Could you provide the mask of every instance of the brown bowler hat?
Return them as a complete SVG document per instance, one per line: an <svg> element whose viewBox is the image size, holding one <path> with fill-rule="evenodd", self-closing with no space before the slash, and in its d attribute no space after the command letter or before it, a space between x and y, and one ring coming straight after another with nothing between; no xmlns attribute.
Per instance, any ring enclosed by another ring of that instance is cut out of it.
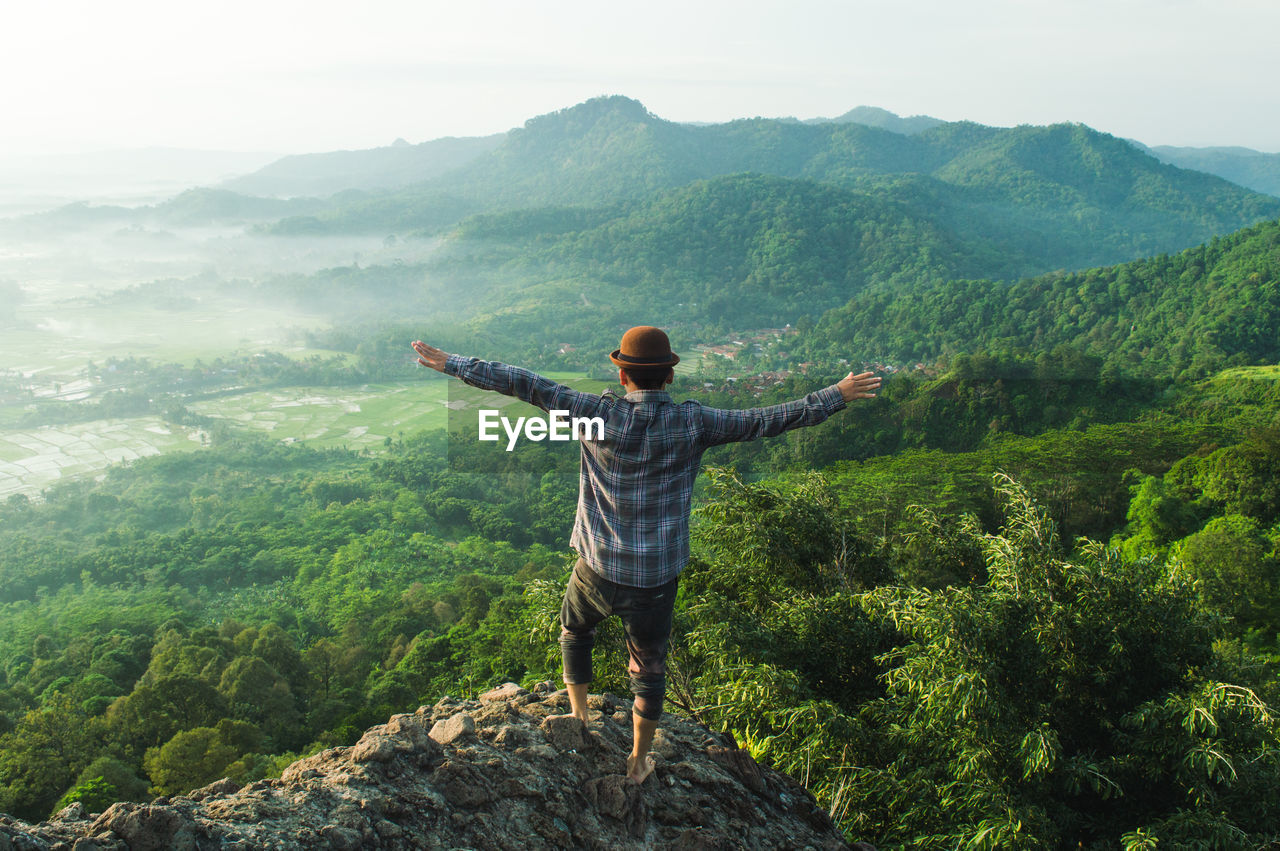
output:
<svg viewBox="0 0 1280 851"><path fill-rule="evenodd" d="M630 329L623 335L619 349L614 351L610 356L611 361L619 367L656 368L675 366L679 361L679 357L672 352L667 334L659 328L651 326L638 326Z"/></svg>

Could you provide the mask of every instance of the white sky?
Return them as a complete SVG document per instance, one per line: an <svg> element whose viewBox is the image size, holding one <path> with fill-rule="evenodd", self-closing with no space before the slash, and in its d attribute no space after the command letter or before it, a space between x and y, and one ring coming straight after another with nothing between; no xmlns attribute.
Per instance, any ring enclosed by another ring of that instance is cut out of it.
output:
<svg viewBox="0 0 1280 851"><path fill-rule="evenodd" d="M21 0L0 15L0 155L157 146L289 153L378 146L402 136L413 143L447 135L476 135L504 131L534 116L605 93L633 96L662 118L685 121L719 121L748 116L834 116L858 105L1000 125L1075 121L1150 144L1237 145L1280 152L1280 3L1275 0L858 0L581 2L477 0L254 0Z"/></svg>

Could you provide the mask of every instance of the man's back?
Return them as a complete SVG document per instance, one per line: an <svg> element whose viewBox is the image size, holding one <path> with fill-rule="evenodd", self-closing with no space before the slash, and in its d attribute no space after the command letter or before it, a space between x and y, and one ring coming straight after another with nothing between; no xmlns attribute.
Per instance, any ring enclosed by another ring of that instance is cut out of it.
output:
<svg viewBox="0 0 1280 851"><path fill-rule="evenodd" d="M676 404L665 390L632 389L625 397L610 393L600 395L578 391L519 367L450 354L443 370L476 387L515 396L546 411L567 411L571 416L604 419L603 438L582 441L579 498L570 545L595 571L611 581L632 587L653 588L667 583L682 571L689 559L689 519L693 487L704 451L711 446L778 435L789 429L818 424L847 405L836 384L784 404L741 410L712 409L692 400Z"/></svg>
<svg viewBox="0 0 1280 851"><path fill-rule="evenodd" d="M711 446L781 433L788 429L820 422L846 405L838 393L812 395L785 405L735 411L710 408L690 400L678 404L663 390L633 390L622 398L609 394L600 398L598 413L605 421L603 440L583 441L579 499L571 545L597 572L614 582L637 587L657 587L680 574L689 558L689 520L693 488L704 451Z"/></svg>

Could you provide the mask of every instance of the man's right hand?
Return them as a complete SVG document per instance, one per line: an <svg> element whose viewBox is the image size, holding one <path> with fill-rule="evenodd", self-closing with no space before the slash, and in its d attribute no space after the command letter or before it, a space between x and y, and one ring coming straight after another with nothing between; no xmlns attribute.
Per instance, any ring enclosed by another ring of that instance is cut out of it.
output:
<svg viewBox="0 0 1280 851"><path fill-rule="evenodd" d="M437 371L444 372L448 354L439 349L419 341L414 341L411 346L419 356L417 360L419 364Z"/></svg>
<svg viewBox="0 0 1280 851"><path fill-rule="evenodd" d="M876 395L874 391L878 390L881 385L881 378L872 372L866 372L856 375L850 372L846 377L837 383L838 387L845 402L850 402L857 399L872 398Z"/></svg>

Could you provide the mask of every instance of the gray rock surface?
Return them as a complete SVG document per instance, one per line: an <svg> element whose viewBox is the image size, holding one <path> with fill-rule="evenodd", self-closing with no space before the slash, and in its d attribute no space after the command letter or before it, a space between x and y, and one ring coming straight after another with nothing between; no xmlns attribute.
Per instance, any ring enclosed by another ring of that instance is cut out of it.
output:
<svg viewBox="0 0 1280 851"><path fill-rule="evenodd" d="M509 683L472 701L447 699L370 729L353 747L330 749L292 764L278 780L261 780L242 788L228 780L150 804L118 803L95 815L74 804L47 822L32 826L0 815L0 851L143 851L147 849L529 849L716 849L841 849L850 847L809 794L792 779L763 767L703 727L677 716L665 715L654 750L657 769L642 787L625 778L625 759L631 744L630 702L607 695L591 696L592 720L585 728L577 719L558 717L568 711L567 695L542 688L530 693Z"/></svg>

